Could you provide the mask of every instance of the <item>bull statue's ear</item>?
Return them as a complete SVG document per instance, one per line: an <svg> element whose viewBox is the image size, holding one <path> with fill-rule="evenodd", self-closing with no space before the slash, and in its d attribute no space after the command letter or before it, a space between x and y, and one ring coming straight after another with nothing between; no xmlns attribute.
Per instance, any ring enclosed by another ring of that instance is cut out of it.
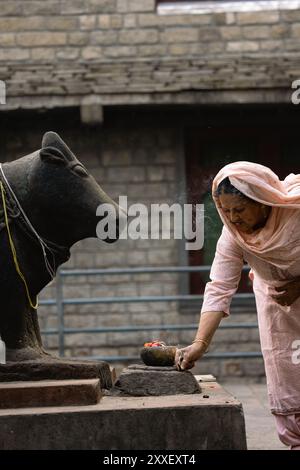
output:
<svg viewBox="0 0 300 470"><path fill-rule="evenodd" d="M69 148L57 133L51 131L44 134L42 141L42 148L40 151L40 158L46 160L51 161L54 163L65 164L73 160L77 160L75 156Z"/></svg>
<svg viewBox="0 0 300 470"><path fill-rule="evenodd" d="M56 147L47 146L49 147L45 147L40 150L40 158L43 160L62 165L65 165L68 161L60 150L55 148Z"/></svg>

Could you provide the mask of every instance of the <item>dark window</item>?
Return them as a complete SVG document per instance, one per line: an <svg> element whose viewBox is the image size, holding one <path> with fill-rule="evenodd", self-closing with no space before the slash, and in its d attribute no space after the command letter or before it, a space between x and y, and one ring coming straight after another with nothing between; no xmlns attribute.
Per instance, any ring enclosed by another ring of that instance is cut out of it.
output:
<svg viewBox="0 0 300 470"><path fill-rule="evenodd" d="M272 120L272 111L254 110L241 113L239 122L230 122L234 115L239 116L237 110L232 114L228 111L223 123L210 123L206 126L195 126L185 129L185 145L188 203L205 203L205 232L203 249L198 251L189 251L189 265L210 265L213 260L217 241L221 233L222 223L213 202L211 195L211 183L217 172L225 165L231 162L245 160L260 163L269 167L283 180L289 173L299 173L299 143L295 123L286 116L282 118L275 112ZM209 279L208 275L193 272L190 276L190 293L195 294L203 293L205 284ZM246 273L242 275L239 292L250 292L252 288Z"/></svg>

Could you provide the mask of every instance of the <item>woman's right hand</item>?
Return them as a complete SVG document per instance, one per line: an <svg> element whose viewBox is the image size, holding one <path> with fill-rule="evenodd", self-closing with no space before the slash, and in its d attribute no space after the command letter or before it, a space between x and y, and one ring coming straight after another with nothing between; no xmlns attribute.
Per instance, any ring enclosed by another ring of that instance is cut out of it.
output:
<svg viewBox="0 0 300 470"><path fill-rule="evenodd" d="M196 361L203 355L205 351L203 348L203 344L199 343L194 343L182 349L177 349L175 357L175 365L178 371L190 369L194 366Z"/></svg>

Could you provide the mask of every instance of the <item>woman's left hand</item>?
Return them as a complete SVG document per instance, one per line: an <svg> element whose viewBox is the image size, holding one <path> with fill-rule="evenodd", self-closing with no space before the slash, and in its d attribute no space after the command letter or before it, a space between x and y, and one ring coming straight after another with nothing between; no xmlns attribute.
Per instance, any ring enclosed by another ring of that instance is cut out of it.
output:
<svg viewBox="0 0 300 470"><path fill-rule="evenodd" d="M273 295L272 298L279 304L283 306L289 306L293 304L300 296L300 280L297 279L289 282L286 284L279 287L275 287L275 290L281 294L277 295Z"/></svg>

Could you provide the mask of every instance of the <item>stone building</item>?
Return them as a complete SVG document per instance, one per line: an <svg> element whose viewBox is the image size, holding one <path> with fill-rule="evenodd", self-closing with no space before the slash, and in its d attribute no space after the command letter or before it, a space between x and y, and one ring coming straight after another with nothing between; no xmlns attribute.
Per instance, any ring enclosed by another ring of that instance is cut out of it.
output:
<svg viewBox="0 0 300 470"><path fill-rule="evenodd" d="M0 100L0 161L15 159L40 147L42 134L48 130L57 130L105 190L117 201L120 195L128 195L128 204L205 203L205 242L203 250L187 251L182 240L168 239L120 240L111 246L93 238L80 242L72 250L73 256L64 268L126 268L207 265L211 263L220 225L211 203L209 192L212 178L223 164L237 160L250 160L269 165L283 177L289 172L298 172L297 81L300 77L300 1L220 1L90 0L1 1L0 16L0 83L5 84L6 102ZM65 327L78 329L119 328L119 331L85 332L65 335L65 354L69 356L137 356L142 342L158 337L172 344L188 344L195 331L162 329L161 325L197 325L201 301L183 301L124 302L65 306ZM116 275L76 276L64 278L64 296L68 298L123 297L201 294L208 276L202 273L130 273ZM233 357L235 352L260 352L257 328L220 328L215 337L209 353L227 352L228 357L204 359L198 367L201 373L213 373L219 377L239 375L263 376L264 372L261 358ZM256 322L253 300L235 299L231 315L223 324ZM39 308L42 329L57 328L58 320L56 305ZM54 352L58 346L58 336L44 335L45 346ZM41 294L41 299L53 299L57 293L54 282ZM244 275L239 292L246 294L251 291ZM135 331L121 331L128 326L141 327ZM156 326L158 330L148 331L147 326Z"/></svg>

